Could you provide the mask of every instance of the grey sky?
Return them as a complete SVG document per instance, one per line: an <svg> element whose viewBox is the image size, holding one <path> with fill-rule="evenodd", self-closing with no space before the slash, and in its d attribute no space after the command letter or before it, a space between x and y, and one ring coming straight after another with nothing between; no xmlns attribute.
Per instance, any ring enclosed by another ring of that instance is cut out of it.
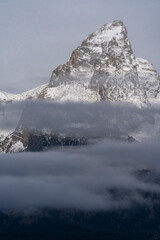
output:
<svg viewBox="0 0 160 240"><path fill-rule="evenodd" d="M142 57L147 59L154 64L158 71L160 70L159 62L160 44L160 1L158 0L93 0L32 0L0 0L0 85L0 89L12 92L18 92L38 86L49 81L52 70L57 66L64 63L68 60L73 49L77 47L88 35L105 23L118 19L123 20L128 30L128 34L132 44L132 47L137 57Z"/></svg>

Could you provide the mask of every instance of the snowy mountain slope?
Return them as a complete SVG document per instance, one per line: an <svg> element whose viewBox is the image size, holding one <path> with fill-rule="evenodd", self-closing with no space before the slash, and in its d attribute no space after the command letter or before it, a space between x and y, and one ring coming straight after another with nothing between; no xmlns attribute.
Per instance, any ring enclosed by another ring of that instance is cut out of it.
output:
<svg viewBox="0 0 160 240"><path fill-rule="evenodd" d="M77 47L72 53L68 62L57 67L52 73L50 81L48 85L44 85L21 94L12 95L4 92L0 92L0 102L7 101L22 101L26 99L34 99L38 98L43 99L50 99L56 101L71 101L94 102L104 100L102 101L117 102L127 102L141 106L141 105L154 101L160 94L160 79L158 79L157 72L151 63L141 58L136 58L132 50L131 44L127 35L127 30L122 21L117 20L111 23L106 24L95 32L89 35L87 39L82 42L81 46Z"/></svg>
<svg viewBox="0 0 160 240"><path fill-rule="evenodd" d="M73 101L74 102L97 102L101 100L100 96L98 92L91 89L84 85L79 83L80 82L74 82L71 84L64 83L56 87L50 88L48 88L48 87L43 90L41 94L41 98L50 99L51 99L57 102Z"/></svg>
<svg viewBox="0 0 160 240"><path fill-rule="evenodd" d="M134 75L134 77L137 77L137 74L135 57L131 48L131 45L127 36L127 31L124 25L121 21L115 21L112 23L106 24L94 33L91 34L86 40L82 42L81 46L74 50L69 61L65 64L55 69L52 74L50 82L49 87L55 87L62 83L76 81L76 80L83 84L87 86L94 82L92 78L96 75L97 76L107 74L113 74L118 76L125 73L129 73Z"/></svg>
<svg viewBox="0 0 160 240"><path fill-rule="evenodd" d="M66 64L58 66L53 72L48 86L40 93L40 98L48 98L60 101L67 100L77 101L77 95L82 95L82 98L78 97L79 101L90 100L90 96L88 94L88 89L92 91L92 95L97 96L101 100L113 102L127 102L139 105L149 102L150 98L156 98L159 90L159 82L156 71L153 66L147 60L136 58L132 50L130 42L127 35L127 31L122 21L116 21L106 24L95 32L89 35L87 39L76 49L72 53L70 59ZM75 88L77 83L77 94L69 90ZM88 98L84 98L84 90ZM60 89L64 89L61 92ZM93 98L97 100L97 97Z"/></svg>
<svg viewBox="0 0 160 240"><path fill-rule="evenodd" d="M78 84L80 90L81 89L90 89L96 97L98 94L98 99L108 101L116 102L123 101L138 104L142 104L147 102L146 96L144 88L140 86L137 67L137 62L134 54L132 50L130 42L127 36L127 30L122 21L115 21L109 24L106 24L99 29L94 33L93 33L76 49L72 52L70 60L65 64L58 67L53 71L50 82L47 88L40 94L40 98L51 98L55 99L55 91L57 100L65 99L64 98L59 91L60 86L64 89L66 84L66 99L69 100L71 99L76 101L77 96L69 94L67 90L74 87L72 85ZM83 97L78 99L84 101Z"/></svg>
<svg viewBox="0 0 160 240"><path fill-rule="evenodd" d="M137 68L139 80L141 88L144 88L147 96L149 99L152 98L156 98L160 87L160 82L158 78L157 72L153 65L148 61L144 59L140 58L136 58Z"/></svg>
<svg viewBox="0 0 160 240"><path fill-rule="evenodd" d="M47 85L48 84L45 84L40 86L25 92L18 94L12 94L2 91L0 91L0 103L4 102L17 101L23 101L27 99L37 99L37 98L40 93Z"/></svg>
<svg viewBox="0 0 160 240"><path fill-rule="evenodd" d="M72 53L68 62L57 67L52 73L50 83L20 94L15 95L2 92L0 92L0 102L9 101L22 101L28 99L50 99L59 102L71 101L76 102L91 102L89 103L104 101L114 103L129 103L137 105L140 107L147 104L154 103L160 104L160 80L153 65L146 60L141 58L136 58L132 50L131 44L127 35L127 30L122 21L117 20L111 23L106 24L95 32L89 35L87 39L82 42L81 46L77 47ZM20 132L18 128L6 138L4 140L1 144L0 151L18 151L17 149L23 150L29 147L30 141L38 148L38 139L49 139L51 138L53 142L60 140L55 140L54 134L47 134L43 132L39 132L32 136L22 129Z"/></svg>

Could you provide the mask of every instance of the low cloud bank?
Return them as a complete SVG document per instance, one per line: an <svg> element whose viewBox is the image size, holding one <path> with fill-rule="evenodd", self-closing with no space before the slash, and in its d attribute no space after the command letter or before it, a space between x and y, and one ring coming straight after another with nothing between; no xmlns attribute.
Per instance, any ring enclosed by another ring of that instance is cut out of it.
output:
<svg viewBox="0 0 160 240"><path fill-rule="evenodd" d="M42 153L0 154L0 210L4 209L19 210L32 208L49 207L60 209L64 208L68 208L88 210L101 210L128 207L135 203L146 204L150 204L160 192L159 183L160 182L159 175L160 171L159 162L160 150L159 146L160 134L160 109L157 107L139 108L132 106L120 104L120 105L101 103L92 104L72 103L63 103L59 104L51 102L29 102L25 103L5 104L4 115L0 115L0 129L4 130L19 129L27 128L40 130L49 129L55 132L69 134L91 137L102 137L104 140L96 144L84 147L72 147L55 148L50 151ZM117 133L130 135L141 140L146 140L139 143L132 143L132 144L113 142L106 140L110 130Z"/></svg>
<svg viewBox="0 0 160 240"><path fill-rule="evenodd" d="M59 148L56 150L43 153L0 154L0 209L20 210L33 208L50 207L58 209L67 208L89 210L104 210L116 208L124 208L132 206L133 203L147 204L151 204L151 199L146 197L143 193L147 192L151 194L160 194L159 179L160 168L159 163L160 149L158 144L140 144L136 143L132 144L120 144L107 141L104 141L93 146L74 148Z"/></svg>
<svg viewBox="0 0 160 240"><path fill-rule="evenodd" d="M4 116L0 116L0 131L13 131L17 126L17 130L27 128L31 131L34 129L41 131L46 131L50 130L57 134L61 133L63 134L76 136L97 137L107 137L111 135L115 138L124 134L127 135L131 135L139 140L160 140L160 108L152 107L147 107L139 108L135 106L124 104L94 103L96 104L70 103L63 103L59 104L54 102L40 101L34 102L30 101L26 103L22 103L6 104L4 107Z"/></svg>

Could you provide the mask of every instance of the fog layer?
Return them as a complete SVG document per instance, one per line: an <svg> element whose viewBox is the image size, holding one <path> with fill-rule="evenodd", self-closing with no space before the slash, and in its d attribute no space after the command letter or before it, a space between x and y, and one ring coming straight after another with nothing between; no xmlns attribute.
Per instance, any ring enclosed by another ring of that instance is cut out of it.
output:
<svg viewBox="0 0 160 240"><path fill-rule="evenodd" d="M12 132L15 128L19 130L27 128L31 131L33 130L44 131L52 131L57 134L61 134L88 137L102 137L104 138L109 136L110 133L113 137L125 135L130 135L139 141L146 141L150 140L159 141L160 137L160 109L157 107L138 107L125 104L121 104L97 103L93 104L73 103L61 103L61 104L50 102L37 101L35 102L5 104L2 110L4 114L0 114L0 128L1 132Z"/></svg>
<svg viewBox="0 0 160 240"><path fill-rule="evenodd" d="M41 130L48 129L62 133L80 134L89 137L98 136L102 138L94 142L94 144L83 147L64 147L54 148L48 152L38 153L0 154L0 210L7 209L16 210L31 209L35 209L43 207L50 207L58 209L67 208L89 210L106 210L110 209L132 207L135 203L142 204L151 204L154 195L154 201L160 192L159 183L160 182L159 175L160 171L159 158L160 154L159 141L159 121L160 113L159 108L153 107L138 108L133 106L125 105L118 105L103 103L92 104L70 103L59 104L47 102L29 102L26 104L6 104L1 119L1 130L10 130L18 125L17 130L25 128L36 129ZM107 140L106 129L110 129L133 136L137 140L133 143L120 143L120 141Z"/></svg>
<svg viewBox="0 0 160 240"><path fill-rule="evenodd" d="M158 176L160 171L159 162L160 151L159 144L140 144L136 143L130 144L121 144L104 141L94 146L79 148L65 148L44 153L0 154L0 209L5 209L18 210L43 207L50 207L58 209L67 208L89 210L100 210L118 208L124 208L129 207L136 203L150 204L150 198L146 198L143 193L146 192L159 194L160 190L158 183L159 179Z"/></svg>

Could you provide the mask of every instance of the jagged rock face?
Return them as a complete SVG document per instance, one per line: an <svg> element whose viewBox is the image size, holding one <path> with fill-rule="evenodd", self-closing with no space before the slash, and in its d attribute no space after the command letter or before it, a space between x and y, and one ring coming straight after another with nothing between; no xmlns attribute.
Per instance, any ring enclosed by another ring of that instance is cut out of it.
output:
<svg viewBox="0 0 160 240"><path fill-rule="evenodd" d="M10 153L23 152L38 152L46 150L52 147L65 146L73 146L86 145L88 140L84 137L77 138L72 136L63 136L59 134L54 134L51 130L50 134L48 130L48 132L34 130L34 131L30 129L22 129L24 130L14 132L8 136L7 136L3 142L0 142L0 152Z"/></svg>
<svg viewBox="0 0 160 240"><path fill-rule="evenodd" d="M144 88L145 92L146 92L147 98L156 98L160 87L160 82L157 75L157 72L153 65L148 61L144 59L140 58L136 58L137 66L138 75L141 88Z"/></svg>
<svg viewBox="0 0 160 240"><path fill-rule="evenodd" d="M74 50L69 61L65 64L58 67L53 71L49 85L41 94L41 98L54 98L59 100L62 98L57 96L57 88L61 86L63 89L65 85L69 85L69 88L74 88L76 93L77 85L80 88L90 89L95 101L104 100L115 101L146 102L145 92L140 86L138 77L137 64L136 59L133 53L130 42L127 36L127 30L122 21L115 21L112 23L106 24L94 33L91 34L86 40L82 42L81 46ZM70 96L65 93L65 100L70 100ZM82 97L82 101L86 99Z"/></svg>
<svg viewBox="0 0 160 240"><path fill-rule="evenodd" d="M103 100L113 102L129 102L137 105L141 105L150 101L150 99L160 98L160 81L154 68L147 60L136 58L132 50L130 42L127 36L127 31L122 21L115 21L109 24L106 24L95 32L89 35L87 39L76 49L72 53L70 59L66 64L58 66L53 72L49 84L41 86L37 88L24 93L15 95L2 92L0 92L0 102L9 101L22 101L28 99L51 99L55 101L66 101L97 102Z"/></svg>
<svg viewBox="0 0 160 240"><path fill-rule="evenodd" d="M135 57L131 48L131 45L127 36L127 31L124 25L121 21L116 21L112 23L105 25L94 33L93 33L84 41L83 41L81 46L74 50L69 61L65 64L55 69L52 74L50 83L48 87L55 87L64 82L78 80L86 85L94 85L94 81L92 78L104 75L111 75L113 74L118 76L125 73L130 74L137 78L137 73Z"/></svg>

